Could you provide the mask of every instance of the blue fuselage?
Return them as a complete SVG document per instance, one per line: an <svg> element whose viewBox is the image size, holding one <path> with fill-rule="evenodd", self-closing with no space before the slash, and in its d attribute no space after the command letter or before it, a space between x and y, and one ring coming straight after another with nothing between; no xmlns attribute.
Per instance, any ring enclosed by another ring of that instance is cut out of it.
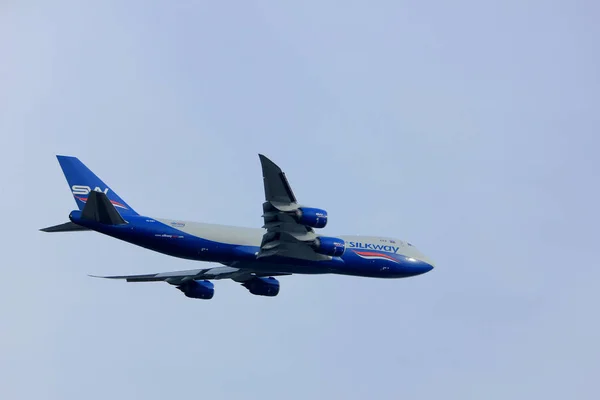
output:
<svg viewBox="0 0 600 400"><path fill-rule="evenodd" d="M257 258L264 229L259 229L205 224L182 221L157 219L138 215L127 217L127 225L106 225L81 218L81 211L72 211L69 217L72 222L118 239L167 255L184 259L218 263L239 268L251 268L258 271L303 274L324 274L328 273L381 278L402 278L423 274L433 269L433 263L425 257L413 246L403 241L385 238L340 236L346 240L347 247L342 256L320 261L307 261L281 257Z"/></svg>

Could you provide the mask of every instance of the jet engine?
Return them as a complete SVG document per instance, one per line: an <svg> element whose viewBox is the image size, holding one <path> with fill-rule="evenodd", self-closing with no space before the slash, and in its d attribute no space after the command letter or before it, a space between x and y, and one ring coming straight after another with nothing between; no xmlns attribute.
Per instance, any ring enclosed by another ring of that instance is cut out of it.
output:
<svg viewBox="0 0 600 400"><path fill-rule="evenodd" d="M313 247L315 251L321 254L330 256L335 257L339 257L343 255L345 251L345 241L341 239L332 237L327 237L321 236L316 239L313 244Z"/></svg>
<svg viewBox="0 0 600 400"><path fill-rule="evenodd" d="M309 226L313 228L323 228L327 225L327 221L328 215L326 211L322 209L314 208L299 208L295 213L297 221L301 224Z"/></svg>
<svg viewBox="0 0 600 400"><path fill-rule="evenodd" d="M207 280L191 280L177 286L178 289L182 291L185 295L190 298L201 299L209 299L213 298L214 294L214 284Z"/></svg>
<svg viewBox="0 0 600 400"><path fill-rule="evenodd" d="M255 277L241 284L245 287L254 295L273 297L279 293L280 286L279 281L273 277Z"/></svg>

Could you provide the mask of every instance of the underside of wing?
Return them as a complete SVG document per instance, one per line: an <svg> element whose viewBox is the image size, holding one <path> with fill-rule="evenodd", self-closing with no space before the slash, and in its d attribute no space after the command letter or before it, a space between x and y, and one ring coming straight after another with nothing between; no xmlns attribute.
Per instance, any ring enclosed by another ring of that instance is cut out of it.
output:
<svg viewBox="0 0 600 400"><path fill-rule="evenodd" d="M133 275L107 276L101 276L89 275L97 278L116 279L125 280L128 282L156 282L163 281L173 285L179 285L187 281L194 280L214 280L231 279L237 282L244 282L257 277L273 276L292 275L288 273L270 272L259 272L241 268L227 267L216 267L212 268L188 270L149 274Z"/></svg>
<svg viewBox="0 0 600 400"><path fill-rule="evenodd" d="M259 253L257 259L276 256L281 257L300 259L310 261L315 261L330 260L331 256L321 254L315 251L315 244L320 240L316 237L311 240L303 240L292 233L284 231L271 231L264 235Z"/></svg>
<svg viewBox="0 0 600 400"><path fill-rule="evenodd" d="M323 237L315 233L315 228L322 228L326 226L328 217L326 210L299 205L284 172L273 162L263 155L259 155L262 167L265 196L263 207L264 227L267 231L263 237L257 258L283 257L314 261L330 260L343 254L345 245L341 239Z"/></svg>
<svg viewBox="0 0 600 400"><path fill-rule="evenodd" d="M290 273L266 272L253 271L249 269L229 267L214 267L216 268L190 270L138 275L104 276L93 276L93 277L113 279L121 279L130 282L152 282L163 281L175 286L186 296L190 298L201 299L211 299L214 295L214 285L211 280L231 279L239 283L243 286L251 293L255 295L273 297L279 293L280 286L279 282L274 276L292 275Z"/></svg>

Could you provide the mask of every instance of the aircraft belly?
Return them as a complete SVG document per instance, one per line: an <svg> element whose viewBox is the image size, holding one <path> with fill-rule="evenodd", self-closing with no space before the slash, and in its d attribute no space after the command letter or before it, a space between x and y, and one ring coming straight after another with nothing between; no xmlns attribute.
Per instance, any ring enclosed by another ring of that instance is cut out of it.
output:
<svg viewBox="0 0 600 400"><path fill-rule="evenodd" d="M270 272L276 273L277 272L295 274L324 274L331 273L331 268L324 265L308 265L296 264L276 263L256 261L252 261L248 262L239 262L231 264L234 267L242 269L246 268L254 271L267 273Z"/></svg>

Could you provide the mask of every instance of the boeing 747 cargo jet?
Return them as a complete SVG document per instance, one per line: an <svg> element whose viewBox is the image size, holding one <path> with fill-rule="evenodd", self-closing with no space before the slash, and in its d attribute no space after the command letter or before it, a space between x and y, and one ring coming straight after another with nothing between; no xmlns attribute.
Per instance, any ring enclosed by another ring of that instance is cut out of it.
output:
<svg viewBox="0 0 600 400"><path fill-rule="evenodd" d="M318 234L316 230L326 227L328 215L325 210L299 204L283 171L265 156L259 155L262 167L265 201L262 206L264 225L260 228L248 228L157 218L140 215L80 161L75 157L57 156L78 208L69 214L70 222L42 229L47 232L95 231L167 255L184 259L216 263L220 266L180 271L138 275L104 276L100 278L123 279L129 282L144 282L163 281L175 286L189 298L210 299L215 295L212 280L231 279L239 283L255 295L276 297L280 289L280 282L274 277L295 274L336 274L378 278L403 278L423 274L433 269L434 264L412 245L402 240L384 237L342 235L333 237Z"/></svg>

